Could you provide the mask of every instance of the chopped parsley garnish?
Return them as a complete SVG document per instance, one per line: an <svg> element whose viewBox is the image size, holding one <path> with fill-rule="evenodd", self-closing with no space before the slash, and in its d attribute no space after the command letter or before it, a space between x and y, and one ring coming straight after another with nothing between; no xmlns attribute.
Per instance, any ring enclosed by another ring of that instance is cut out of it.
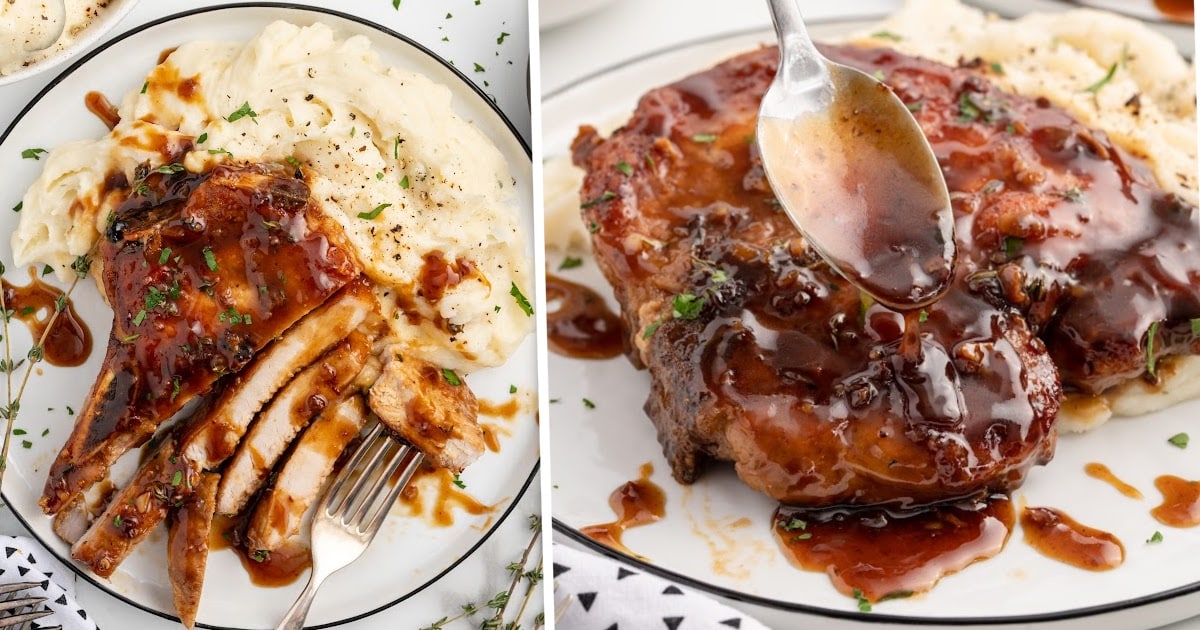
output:
<svg viewBox="0 0 1200 630"><path fill-rule="evenodd" d="M596 404L587 398L582 398L582 402L585 408L590 409L596 409Z"/></svg>
<svg viewBox="0 0 1200 630"><path fill-rule="evenodd" d="M394 139L393 150L393 155L394 159L398 159L398 149L400 145L405 141L398 136Z"/></svg>
<svg viewBox="0 0 1200 630"><path fill-rule="evenodd" d="M858 608L861 612L871 612L872 608L870 601L866 597L860 589L854 589L853 595L857 602Z"/></svg>
<svg viewBox="0 0 1200 630"><path fill-rule="evenodd" d="M600 228L600 224L595 221L590 221L588 225L588 229L589 233L593 233L593 234L598 232Z"/></svg>
<svg viewBox="0 0 1200 630"><path fill-rule="evenodd" d="M382 211L392 205L389 203L384 203L377 206L369 212L361 212L357 214L358 218L368 220L372 220L379 216Z"/></svg>
<svg viewBox="0 0 1200 630"><path fill-rule="evenodd" d="M377 180L381 181L383 180L385 176L383 172L381 171L376 173L375 177Z"/></svg>
<svg viewBox="0 0 1200 630"><path fill-rule="evenodd" d="M698 317L704 305L704 298L691 293L684 293L675 296L673 300L673 317L680 319L693 320Z"/></svg>
<svg viewBox="0 0 1200 630"><path fill-rule="evenodd" d="M49 265L48 264L43 267L41 274L43 277L53 272L53 268Z"/></svg>
<svg viewBox="0 0 1200 630"><path fill-rule="evenodd" d="M1095 94L1112 80L1118 67L1119 63L1112 63L1104 77L1095 83L1084 89L1085 92Z"/></svg>
<svg viewBox="0 0 1200 630"><path fill-rule="evenodd" d="M585 209L616 197L616 193L609 191L604 191L600 196L581 204L580 208Z"/></svg>
<svg viewBox="0 0 1200 630"><path fill-rule="evenodd" d="M13 435L23 435L27 434L27 431L23 429L19 428L15 428L11 431Z"/></svg>
<svg viewBox="0 0 1200 630"><path fill-rule="evenodd" d="M578 257L566 256L558 267L559 270L565 270L580 267L582 264L582 259Z"/></svg>
<svg viewBox="0 0 1200 630"><path fill-rule="evenodd" d="M129 343L141 337L141 335L137 333L123 337L121 340L122 343Z"/></svg>
<svg viewBox="0 0 1200 630"><path fill-rule="evenodd" d="M202 144L206 142L208 138L208 136L207 132L203 132L197 139L196 143L198 144Z"/></svg>
<svg viewBox="0 0 1200 630"><path fill-rule="evenodd" d="M171 485L177 487L182 483L183 476L183 472L180 470L176 470L172 476Z"/></svg>
<svg viewBox="0 0 1200 630"><path fill-rule="evenodd" d="M122 517L118 514L113 518L112 523L115 528L121 528L122 524Z"/></svg>
<svg viewBox="0 0 1200 630"><path fill-rule="evenodd" d="M660 319L653 322L646 326L642 336L643 339L649 339L663 323L663 320Z"/></svg>
<svg viewBox="0 0 1200 630"><path fill-rule="evenodd" d="M166 303L167 299L167 294L154 286L149 286L147 295L145 297L145 309L148 311L153 311Z"/></svg>
<svg viewBox="0 0 1200 630"><path fill-rule="evenodd" d="M241 118L248 117L257 124L257 113L252 109L247 101L242 104L239 108L224 118L231 123L241 119Z"/></svg>
<svg viewBox="0 0 1200 630"><path fill-rule="evenodd" d="M202 249L202 253L205 260L206 265L211 271L215 271L219 270L219 266L212 248L207 246Z"/></svg>
<svg viewBox="0 0 1200 630"><path fill-rule="evenodd" d="M1018 238L1019 237L1006 236L1003 240L1004 251L1009 258L1014 258L1019 254L1024 244L1024 239Z"/></svg>
<svg viewBox="0 0 1200 630"><path fill-rule="evenodd" d="M152 171L153 173L168 174L167 175L180 173L185 170L184 166L180 163L172 163L170 164L166 164L158 167Z"/></svg>
<svg viewBox="0 0 1200 630"><path fill-rule="evenodd" d="M27 449L31 448L33 444L31 441L27 440L22 440L21 444L23 448Z"/></svg>
<svg viewBox="0 0 1200 630"><path fill-rule="evenodd" d="M510 385L509 389L509 393L514 395L517 391L517 387L514 385Z"/></svg>
<svg viewBox="0 0 1200 630"><path fill-rule="evenodd" d="M633 168L626 162L621 160L615 167L618 171L627 176L633 175Z"/></svg>
<svg viewBox="0 0 1200 630"><path fill-rule="evenodd" d="M394 9L397 10L399 9L401 4L401 0L392 0L392 4Z"/></svg>
<svg viewBox="0 0 1200 630"><path fill-rule="evenodd" d="M91 260L86 254L77 257L71 264L71 268L75 273L77 277L81 279L85 278L90 269L91 264Z"/></svg>
<svg viewBox="0 0 1200 630"><path fill-rule="evenodd" d="M1200 318L1194 318L1190 320L1190 325L1191 331L1193 335L1200 335Z"/></svg>
<svg viewBox="0 0 1200 630"><path fill-rule="evenodd" d="M270 551L261 549L256 551L251 555L251 559L255 561L260 563L264 562L269 559L270 555Z"/></svg>
<svg viewBox="0 0 1200 630"><path fill-rule="evenodd" d="M807 540L812 538L812 532L805 532L797 536L793 536L790 540L794 542L797 541Z"/></svg>
<svg viewBox="0 0 1200 630"><path fill-rule="evenodd" d="M918 319L918 323L923 323L927 322L929 316L928 311L923 309L919 312Z"/></svg>
<svg viewBox="0 0 1200 630"><path fill-rule="evenodd" d="M889 39L895 41L901 41L902 37L897 34L890 31L884 30L871 33L871 37L879 39Z"/></svg>
<svg viewBox="0 0 1200 630"><path fill-rule="evenodd" d="M23 200L22 200L12 208L13 212L20 212L23 208Z"/></svg>
<svg viewBox="0 0 1200 630"><path fill-rule="evenodd" d="M402 189L406 189L410 188L410 183L408 175L405 175L400 181L400 186Z"/></svg>
<svg viewBox="0 0 1200 630"><path fill-rule="evenodd" d="M718 138L718 134L696 134L692 136L692 140L698 143L709 144L714 143Z"/></svg>
<svg viewBox="0 0 1200 630"><path fill-rule="evenodd" d="M914 102L906 104L906 108L911 112L920 112L923 108L923 102L919 101Z"/></svg>
<svg viewBox="0 0 1200 630"><path fill-rule="evenodd" d="M26 159L40 160L40 154L47 153L47 150L40 148L29 148L31 149L26 149L21 152L21 158Z"/></svg>
<svg viewBox="0 0 1200 630"><path fill-rule="evenodd" d="M141 324L145 320L146 314L146 310L142 309L134 316L132 320L132 324L136 326Z"/></svg>
<svg viewBox="0 0 1200 630"><path fill-rule="evenodd" d="M301 165L301 162L293 156L285 156L285 161L290 165L298 169Z"/></svg>
<svg viewBox="0 0 1200 630"><path fill-rule="evenodd" d="M208 149L207 153L211 155L217 155L222 154L232 156L233 154L227 150L223 148L216 149Z"/></svg>
<svg viewBox="0 0 1200 630"><path fill-rule="evenodd" d="M519 307L524 311L527 316L532 316L534 311L530 303L526 297L517 286L515 282L511 284L510 293L514 298Z"/></svg>
<svg viewBox="0 0 1200 630"><path fill-rule="evenodd" d="M807 527L807 522L799 518L792 517L787 522L781 523L781 528L785 531L805 530Z"/></svg>
<svg viewBox="0 0 1200 630"><path fill-rule="evenodd" d="M510 34L506 32L501 32L496 41L498 45L503 44L504 41L506 37L510 36Z"/></svg>
<svg viewBox="0 0 1200 630"><path fill-rule="evenodd" d="M441 371L444 379L452 386L459 386L463 383L460 378L453 369L443 368Z"/></svg>
<svg viewBox="0 0 1200 630"><path fill-rule="evenodd" d="M241 313L231 306L218 315L218 320L233 325L244 323L248 325L252 324L252 316L247 313Z"/></svg>
<svg viewBox="0 0 1200 630"><path fill-rule="evenodd" d="M983 116L983 110L972 100L970 92L965 91L960 94L958 106L959 110L958 122L971 122L976 120Z"/></svg>
<svg viewBox="0 0 1200 630"><path fill-rule="evenodd" d="M1004 70L1001 64L997 62L990 62L990 69L995 73L1001 75L1005 74Z"/></svg>
<svg viewBox="0 0 1200 630"><path fill-rule="evenodd" d="M1188 445L1190 439L1188 434L1184 432L1180 432L1170 437L1167 441L1171 444L1181 449L1185 449Z"/></svg>
<svg viewBox="0 0 1200 630"><path fill-rule="evenodd" d="M140 93L143 94L147 93L148 88L149 84L148 80L144 81L143 85L140 90Z"/></svg>
<svg viewBox="0 0 1200 630"><path fill-rule="evenodd" d="M1155 544L1160 543L1164 540L1164 536L1161 532L1156 530L1150 538L1146 540L1146 544Z"/></svg>
<svg viewBox="0 0 1200 630"><path fill-rule="evenodd" d="M170 247L165 247L160 253L158 261L159 265L165 264L169 260L172 250Z"/></svg>
<svg viewBox="0 0 1200 630"><path fill-rule="evenodd" d="M474 62L474 72L478 73L485 72L485 68L480 64L476 62L475 64Z"/></svg>
<svg viewBox="0 0 1200 630"><path fill-rule="evenodd" d="M455 474L453 480L453 484L457 487L461 489L465 489L466 485L461 479L459 474Z"/></svg>
<svg viewBox="0 0 1200 630"><path fill-rule="evenodd" d="M1156 364L1157 358L1155 355L1155 340L1161 321L1156 321L1151 324L1147 334L1146 346L1147 364L1147 371L1151 376L1155 376Z"/></svg>

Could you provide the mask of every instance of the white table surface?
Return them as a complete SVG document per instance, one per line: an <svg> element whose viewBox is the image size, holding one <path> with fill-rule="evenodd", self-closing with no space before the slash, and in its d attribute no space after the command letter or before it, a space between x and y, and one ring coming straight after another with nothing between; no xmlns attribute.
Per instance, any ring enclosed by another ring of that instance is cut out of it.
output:
<svg viewBox="0 0 1200 630"><path fill-rule="evenodd" d="M464 72L494 99L528 143L531 129L526 76L528 56L529 12L523 0L455 0L430 4L405 0L397 11L388 0L362 0L352 3L335 0L310 0L290 3L295 5L318 6L353 13L412 37L461 69L472 69L475 62L485 67L485 72ZM464 601L484 601L507 587L509 575L504 566L518 557L530 539L526 516L540 511L539 483L536 479L513 513L479 550L445 577L455 588L445 590L427 589L414 598L368 618L345 626L365 630L413 629L429 625L438 618L412 618L405 612L422 600L421 608L431 607L452 617ZM83 580L77 579L78 600L103 629L175 630L180 625L133 608ZM219 0L191 0L187 2L143 0L105 39L168 14L203 6L227 4ZM6 129L28 101L62 69L0 88L0 129ZM0 534L31 536L7 508L0 510ZM526 617L525 627L542 605L535 601ZM495 43L501 31L509 33L502 45ZM471 628L465 620L448 628ZM445 19L448 12L454 13L453 19Z"/></svg>
<svg viewBox="0 0 1200 630"><path fill-rule="evenodd" d="M545 96L605 69L682 43L699 40L714 35L772 27L765 2L717 0L616 0L585 17L540 33L541 94ZM806 19L869 17L882 14L901 6L901 0L858 0L854 2L830 2L826 0L798 0ZM1168 626L1169 630L1200 630L1200 616ZM1053 2L1035 2L1041 8L1057 8Z"/></svg>

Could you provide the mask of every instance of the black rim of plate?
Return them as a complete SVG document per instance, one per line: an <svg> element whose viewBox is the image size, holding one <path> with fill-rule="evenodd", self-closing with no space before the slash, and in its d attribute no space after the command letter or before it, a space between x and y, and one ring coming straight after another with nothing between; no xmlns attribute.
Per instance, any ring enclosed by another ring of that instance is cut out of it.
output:
<svg viewBox="0 0 1200 630"><path fill-rule="evenodd" d="M833 609L758 596L738 591L649 563L614 550L594 540L558 518L552 518L554 530L582 546L619 562L630 565L667 580L730 600L782 611L869 623L933 626L985 625L990 626L1014 625L1069 620L1132 609L1200 592L1200 581L1150 595L1100 605L1039 614L1004 617L918 617ZM585 88L592 82L608 75L657 58L666 54L771 32L764 27L736 31L688 41L646 53L603 68L568 83L547 94L543 99L543 112L548 103L575 90ZM856 15L841 19L808 20L809 25L877 19L884 15Z"/></svg>
<svg viewBox="0 0 1200 630"><path fill-rule="evenodd" d="M379 33L399 40L427 56L452 73L498 116L528 157L532 160L531 148L509 119L490 98L463 73L433 51L403 34L384 26L354 15L330 9L283 2L245 2L219 5L194 9L168 15L134 27L89 51L50 81L16 116L0 138L1 145L27 113L61 82L99 54L122 41L149 29L192 16L231 9L278 9L299 11L339 18L370 28ZM439 581L476 552L509 517L530 487L540 467L539 459L505 510L491 527L460 557L415 589L376 608L331 623L305 627L314 630L345 625L364 619L396 605L420 593ZM172 621L179 621L178 617L141 604L118 592L79 566L70 557L64 557L47 545L30 526L25 517L13 509L14 516L48 551L80 577L99 589L122 602L158 617ZM197 626L214 630L245 630L237 627L197 623ZM0 495L6 505L11 505L7 498Z"/></svg>

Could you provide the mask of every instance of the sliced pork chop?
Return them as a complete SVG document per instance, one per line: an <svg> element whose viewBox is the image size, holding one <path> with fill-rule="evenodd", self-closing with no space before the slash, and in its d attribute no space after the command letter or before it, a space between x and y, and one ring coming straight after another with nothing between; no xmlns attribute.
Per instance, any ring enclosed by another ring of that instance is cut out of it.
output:
<svg viewBox="0 0 1200 630"><path fill-rule="evenodd" d="M214 473L202 473L193 490L193 494L179 506L172 509L168 517L168 541L167 566L173 594L174 605L184 627L190 630L194 627L200 601L206 571L210 536L215 510L215 497L220 476Z"/></svg>
<svg viewBox="0 0 1200 630"><path fill-rule="evenodd" d="M356 395L327 408L304 432L279 470L273 485L262 495L255 507L245 534L246 548L255 551L274 551L299 533L304 514L316 501L336 462L366 424L367 416L362 398Z"/></svg>
<svg viewBox="0 0 1200 630"><path fill-rule="evenodd" d="M391 432L413 444L435 465L459 473L483 453L485 446L482 430L477 422L478 403L465 380L453 373L414 357L398 356L391 358L369 391L369 406Z"/></svg>
<svg viewBox="0 0 1200 630"><path fill-rule="evenodd" d="M54 513L102 475L126 451L146 441L163 422L224 375L239 372L261 348L359 274L356 264L345 246L340 227L311 202L306 184L278 166L256 165L244 167L218 167L207 175L152 173L116 213L98 248L95 264L99 264L103 290L114 312L114 322L101 372L76 421L76 425L50 469L41 504L46 513Z"/></svg>

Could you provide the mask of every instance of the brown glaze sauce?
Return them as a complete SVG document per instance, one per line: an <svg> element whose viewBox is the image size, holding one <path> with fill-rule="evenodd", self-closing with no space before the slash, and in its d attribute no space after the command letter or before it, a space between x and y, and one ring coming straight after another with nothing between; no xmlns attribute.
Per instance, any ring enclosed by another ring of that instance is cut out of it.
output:
<svg viewBox="0 0 1200 630"><path fill-rule="evenodd" d="M24 286L11 285L7 280L2 282L5 304L13 313L13 318L27 325L35 342L46 334L43 346L44 359L52 365L64 367L78 366L86 361L92 351L92 337L89 329L76 312L73 303L60 290L39 280L35 269L29 268L31 283ZM60 298L65 299L65 309L54 318L54 325L47 330Z"/></svg>
<svg viewBox="0 0 1200 630"><path fill-rule="evenodd" d="M589 288L546 273L547 303L558 303L558 308L547 314L548 339L551 350L561 355L574 358L601 359L619 356L623 352L626 335L619 317L609 309L600 295Z"/></svg>
<svg viewBox="0 0 1200 630"><path fill-rule="evenodd" d="M410 514L419 516L424 515L433 524L440 527L447 527L454 524L455 511L458 510L474 516L488 514L494 511L495 506L489 506L480 502L468 494L465 488L459 488L454 483L455 476L449 470L423 465L416 472L405 489L401 492L399 503L408 507ZM423 492L432 487L434 494L431 509L426 514L427 503L422 496Z"/></svg>
<svg viewBox="0 0 1200 630"><path fill-rule="evenodd" d="M307 545L294 541L287 541L279 548L268 554L255 556L243 548L237 548L236 551L242 565L253 583L260 586L273 587L285 586L294 583L311 565L311 553Z"/></svg>
<svg viewBox="0 0 1200 630"><path fill-rule="evenodd" d="M645 462L639 469L639 479L625 483L611 494L608 502L617 517L616 521L582 528L581 533L608 547L635 557L642 557L627 548L622 541L622 535L629 528L650 524L662 518L665 514L665 495L660 487L650 480L653 473L653 465Z"/></svg>
<svg viewBox="0 0 1200 630"><path fill-rule="evenodd" d="M1093 462L1087 464L1084 469L1086 474L1107 483L1123 495L1129 498L1141 500L1140 499L1144 498L1140 490L1118 478L1108 467L1099 463Z"/></svg>
<svg viewBox="0 0 1200 630"><path fill-rule="evenodd" d="M1022 510L1020 521L1026 542L1044 556L1084 569L1094 571L1107 571L1119 566L1124 562L1125 551L1121 542L1110 533L1081 524L1059 510L1043 507L1027 507Z"/></svg>
<svg viewBox="0 0 1200 630"><path fill-rule="evenodd" d="M432 304L441 300L447 290L458 285L474 273L474 265L468 260L460 258L454 261L447 261L442 252L438 251L426 253L420 275L421 295Z"/></svg>
<svg viewBox="0 0 1200 630"><path fill-rule="evenodd" d="M102 123L111 131L120 121L120 117L116 107L110 102L104 94L96 91L89 91L85 96L85 105L90 112L99 118Z"/></svg>
<svg viewBox="0 0 1200 630"><path fill-rule="evenodd" d="M514 419L520 410L520 402L515 398L511 398L502 403L497 403L482 399L478 399L478 410L479 414L501 418L506 420L510 420Z"/></svg>
<svg viewBox="0 0 1200 630"><path fill-rule="evenodd" d="M1171 527L1185 528L1200 525L1200 481L1191 481L1172 475L1163 475L1155 479L1155 486L1163 494L1163 503L1151 510L1152 516L1160 522Z"/></svg>
<svg viewBox="0 0 1200 630"><path fill-rule="evenodd" d="M956 572L975 562L994 556L1003 549L1013 529L1014 511L1009 497L997 496L985 500L967 501L899 512L873 508L857 509L805 510L782 506L775 512L773 532L789 561L801 569L826 573L840 592L848 596L859 594L872 602L929 591L944 575Z"/></svg>
<svg viewBox="0 0 1200 630"><path fill-rule="evenodd" d="M1194 0L1154 0L1154 7L1166 17L1174 21L1186 23L1194 23Z"/></svg>

